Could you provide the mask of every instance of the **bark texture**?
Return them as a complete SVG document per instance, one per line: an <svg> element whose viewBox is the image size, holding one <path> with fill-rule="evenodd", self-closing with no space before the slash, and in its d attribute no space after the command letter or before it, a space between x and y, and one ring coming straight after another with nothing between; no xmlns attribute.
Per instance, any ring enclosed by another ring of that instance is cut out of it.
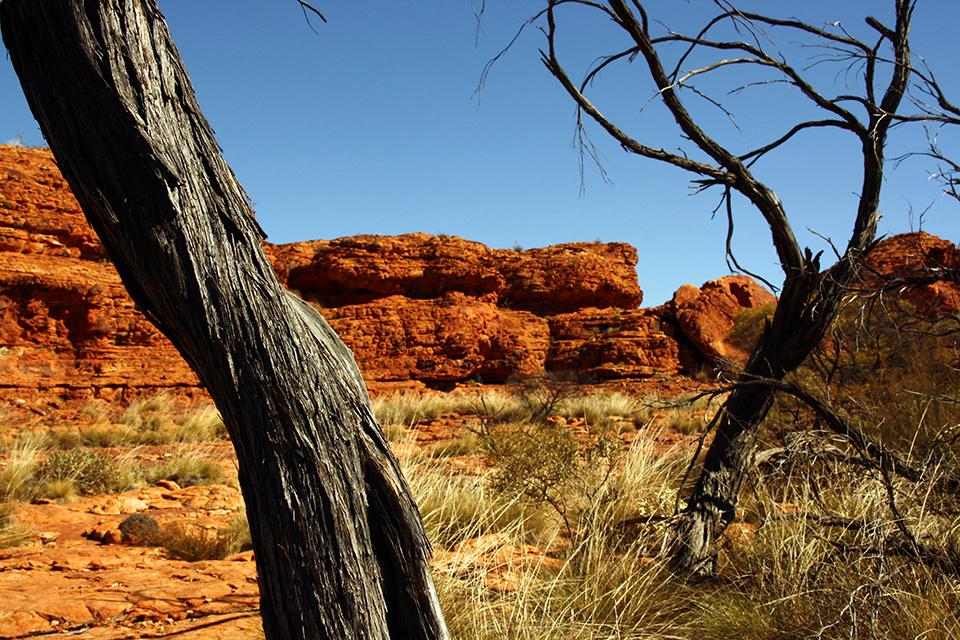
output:
<svg viewBox="0 0 960 640"><path fill-rule="evenodd" d="M364 384L352 356L316 310L282 290L261 248L262 233L254 220L242 190L223 158L195 99L192 87L155 0L3 0L0 9L2 36L31 107L67 179L136 303L174 343L208 388L224 418L240 460L239 476L251 525L260 582L264 628L268 638L448 638L428 566L429 544L404 478L374 418Z"/></svg>

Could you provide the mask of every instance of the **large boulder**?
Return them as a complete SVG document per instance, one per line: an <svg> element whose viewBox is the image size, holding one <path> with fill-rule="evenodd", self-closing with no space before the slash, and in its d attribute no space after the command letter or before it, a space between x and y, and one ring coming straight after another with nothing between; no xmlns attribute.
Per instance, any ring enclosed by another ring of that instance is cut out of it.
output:
<svg viewBox="0 0 960 640"><path fill-rule="evenodd" d="M898 279L901 285L895 288L894 295L912 304L918 313L932 320L957 314L960 309L960 285L955 276L960 267L960 250L954 243L923 232L914 232L887 238L879 242L868 255L863 273L863 287L869 290L875 290L885 286ZM912 280L935 275L953 270L953 276L918 286L904 286Z"/></svg>
<svg viewBox="0 0 960 640"><path fill-rule="evenodd" d="M768 305L776 305L776 299L774 295L747 276L733 275L710 281L699 288L688 285L681 287L667 306L671 308L678 324L683 333L701 353L716 364L731 363L738 366L744 365L750 354L731 342L728 337L734 326L737 315L747 309L755 309Z"/></svg>

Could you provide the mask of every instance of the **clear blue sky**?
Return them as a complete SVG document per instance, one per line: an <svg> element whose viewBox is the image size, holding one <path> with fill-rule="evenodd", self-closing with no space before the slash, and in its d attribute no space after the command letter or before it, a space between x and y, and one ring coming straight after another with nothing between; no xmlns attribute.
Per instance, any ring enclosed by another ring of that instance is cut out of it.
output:
<svg viewBox="0 0 960 640"><path fill-rule="evenodd" d="M362 234L445 233L503 248L595 240L628 242L639 249L638 273L646 307L661 304L683 283L699 284L729 273L724 260L725 219L711 216L720 192L689 195L689 177L679 170L624 153L596 127L588 127L613 184L607 185L594 165L586 164L583 195L577 153L571 148L576 124L574 105L538 60L544 36L530 28L493 68L479 103L475 91L484 65L508 43L524 20L544 4L533 0L488 0L479 35L471 0L367 1L313 0L330 22L312 19L314 34L294 0L159 0L205 112L230 163L255 204L258 220L275 243ZM808 227L844 246L851 229L859 181L857 142L852 136L832 131L805 135L756 167L756 174L782 197L800 241L816 250L829 249ZM800 117L815 116L797 92L770 84L727 96L744 78L730 74L697 82L736 115L739 131L721 111L688 93L686 99L708 133L738 153L780 136ZM957 242L959 204L943 197L928 175L933 163L913 158L888 175L880 233L905 232L921 228ZM639 61L606 70L589 94L600 109L641 142L674 150L684 143L655 103L644 108L652 93ZM960 103L960 39L956 35L960 6L956 0L920 0L914 23L913 52L923 56L955 101ZM780 0L776 2L746 1L741 8L795 17L817 25L839 21L857 37L872 43L876 36L862 21L867 14L891 24L893 0ZM595 14L577 8L561 13L561 57L577 81L596 57L626 48L624 36ZM734 249L742 265L778 283L782 280L764 223L745 203L737 203ZM0 143L21 138L29 145L44 144L6 58L0 61ZM678 30L693 31L714 11L710 0L649 2L651 16ZM809 70L827 96L846 93L859 77L823 63ZM895 130L887 157L925 146L922 128ZM769 32L797 67L808 67L818 50L795 50L791 33ZM942 135L942 147L960 157L957 134Z"/></svg>

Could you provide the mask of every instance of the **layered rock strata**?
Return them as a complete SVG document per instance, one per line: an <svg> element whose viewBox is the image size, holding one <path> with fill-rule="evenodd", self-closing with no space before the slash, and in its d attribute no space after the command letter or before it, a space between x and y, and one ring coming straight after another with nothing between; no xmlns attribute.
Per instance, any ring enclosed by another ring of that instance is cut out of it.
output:
<svg viewBox="0 0 960 640"><path fill-rule="evenodd" d="M396 237L368 236L264 246L282 283L319 308L354 353L369 383L405 383L442 387L469 380L500 382L512 375L545 369L581 371L600 378L670 376L692 371L706 360L728 357L722 338L737 310L770 301L773 297L746 277L727 278L698 288L685 286L674 300L654 309L638 309L643 299L636 275L637 250L623 243L573 243L525 251L499 250L455 237L410 234ZM0 146L0 397L23 400L40 397L121 399L171 389L183 394L203 394L199 381L166 338L136 309L58 170L50 151Z"/></svg>

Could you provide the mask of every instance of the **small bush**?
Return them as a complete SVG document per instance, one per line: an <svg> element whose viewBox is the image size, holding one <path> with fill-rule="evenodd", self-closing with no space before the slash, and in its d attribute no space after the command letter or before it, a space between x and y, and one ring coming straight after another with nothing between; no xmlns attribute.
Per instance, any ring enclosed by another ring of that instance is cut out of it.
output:
<svg viewBox="0 0 960 640"><path fill-rule="evenodd" d="M591 528L593 516L590 512L593 508L602 506L607 499L611 498L610 481L623 453L623 444L615 435L604 433L581 441L572 430L564 426L536 425L488 426L480 432L481 446L493 471L491 486L495 491L509 498L518 499L534 507L552 510L559 519L570 538L581 537L583 527Z"/></svg>
<svg viewBox="0 0 960 640"><path fill-rule="evenodd" d="M252 547L248 523L245 515L238 515L231 524L226 527L218 529L205 528L192 524L176 523L163 528L161 538L163 548L173 557L190 562L209 560L221 560Z"/></svg>
<svg viewBox="0 0 960 640"><path fill-rule="evenodd" d="M64 481L70 482L80 495L92 495L113 493L125 489L130 483L130 474L119 467L113 459L99 452L81 449L66 452L54 452L44 462L37 466L34 475L39 482L47 484Z"/></svg>
<svg viewBox="0 0 960 640"><path fill-rule="evenodd" d="M776 311L776 303L769 303L760 307L744 309L737 313L733 319L734 327L727 333L726 342L750 354L769 322L771 322Z"/></svg>
<svg viewBox="0 0 960 640"><path fill-rule="evenodd" d="M159 480L168 480L176 482L182 486L209 485L222 483L224 479L224 473L222 467L216 461L205 458L187 457L178 457L165 464L148 467L143 470L144 479L149 484L154 484Z"/></svg>
<svg viewBox="0 0 960 640"><path fill-rule="evenodd" d="M125 544L129 544L143 546L162 546L163 536L158 523L156 519L145 514L135 513L121 522L118 528L122 534L122 539Z"/></svg>
<svg viewBox="0 0 960 640"><path fill-rule="evenodd" d="M77 499L78 495L77 488L73 479L62 479L42 483L38 488L39 495L47 499L54 500L61 503L71 502Z"/></svg>

